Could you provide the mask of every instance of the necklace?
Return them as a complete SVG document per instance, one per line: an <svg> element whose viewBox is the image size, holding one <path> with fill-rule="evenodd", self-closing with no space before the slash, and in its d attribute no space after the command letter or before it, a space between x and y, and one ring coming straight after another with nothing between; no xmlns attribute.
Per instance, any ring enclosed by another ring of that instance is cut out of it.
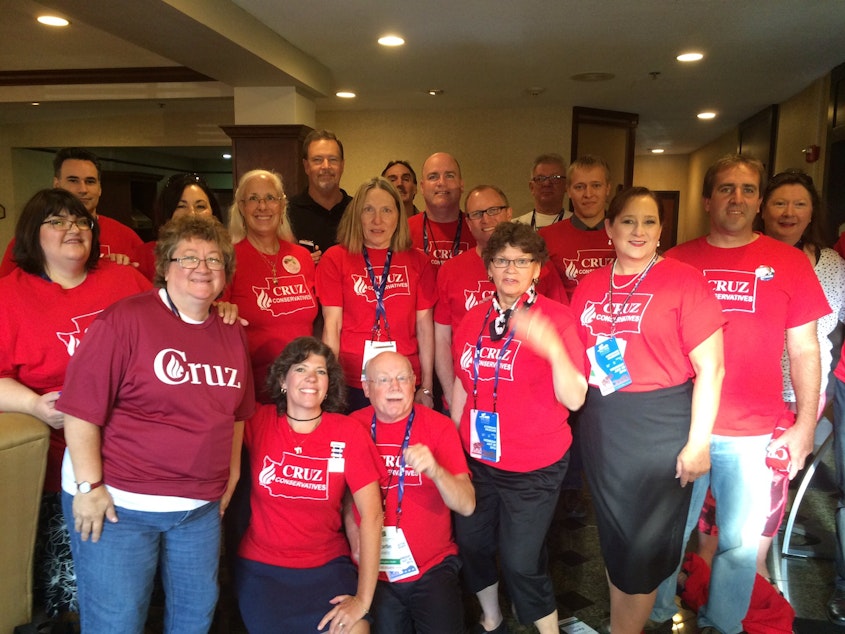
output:
<svg viewBox="0 0 845 634"><path fill-rule="evenodd" d="M318 416L307 419L299 419L288 416L288 427L294 442L294 450L297 455L301 455L303 450L302 448L311 433L313 433L320 424L321 422L322 411ZM305 422L316 421L317 421L309 431L304 434L300 434L294 430L293 426L290 421Z"/></svg>
<svg viewBox="0 0 845 634"><path fill-rule="evenodd" d="M627 282L621 284L617 284L614 279L616 275L615 270L617 261L614 260L611 271L611 282L614 289L623 289L629 286L643 276L657 260L657 256L656 252L652 258L643 270L636 274Z"/></svg>
<svg viewBox="0 0 845 634"><path fill-rule="evenodd" d="M277 271L278 257L280 249L271 255L274 259L267 258L268 254L265 254L250 238L250 242L266 265L270 268L274 286L278 286L278 278Z"/></svg>

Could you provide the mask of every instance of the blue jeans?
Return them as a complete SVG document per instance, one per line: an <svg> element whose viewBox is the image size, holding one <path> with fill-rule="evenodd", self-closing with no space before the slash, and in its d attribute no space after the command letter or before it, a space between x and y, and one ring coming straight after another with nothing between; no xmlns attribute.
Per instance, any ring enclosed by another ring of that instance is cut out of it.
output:
<svg viewBox="0 0 845 634"><path fill-rule="evenodd" d="M82 631L88 634L143 633L156 570L160 562L162 581L166 597L164 631L168 633L207 633L211 626L218 594L217 577L220 549L219 503L213 502L189 512L145 512L117 507L118 523L112 524L106 520L99 542L82 541L79 534L73 530L72 496L65 492L62 496L63 507L71 535L71 545L77 577Z"/></svg>
<svg viewBox="0 0 845 634"><path fill-rule="evenodd" d="M771 471L765 464L766 447L771 439L771 435L740 437L714 435L711 440L711 473L696 481L686 527L687 537L696 526L708 484L716 500L716 523L719 528L719 542L712 568L708 603L700 610L698 617L699 627L711 626L726 634L735 634L742 631L742 621L747 613L756 572L756 559L760 538L770 506ZM672 617L677 610L674 603L676 574L661 583L651 618L655 621L664 621Z"/></svg>
<svg viewBox="0 0 845 634"><path fill-rule="evenodd" d="M836 578L836 590L845 590L845 383L834 377L834 418L833 422L834 440L833 450L835 463L835 475L838 492L838 499L835 518L836 522L836 556L835 560Z"/></svg>

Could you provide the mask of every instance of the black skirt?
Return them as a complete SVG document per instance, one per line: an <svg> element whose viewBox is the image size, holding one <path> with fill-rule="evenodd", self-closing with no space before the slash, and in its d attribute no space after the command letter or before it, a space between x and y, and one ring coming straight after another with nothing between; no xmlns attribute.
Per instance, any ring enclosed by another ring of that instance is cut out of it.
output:
<svg viewBox="0 0 845 634"><path fill-rule="evenodd" d="M682 555L684 529L693 485L682 488L675 474L677 456L686 444L690 427L692 382L681 385L647 392L616 392L603 397L597 388L590 388L580 418L583 460L594 503L602 553L611 582L628 595L649 593L674 571Z"/></svg>

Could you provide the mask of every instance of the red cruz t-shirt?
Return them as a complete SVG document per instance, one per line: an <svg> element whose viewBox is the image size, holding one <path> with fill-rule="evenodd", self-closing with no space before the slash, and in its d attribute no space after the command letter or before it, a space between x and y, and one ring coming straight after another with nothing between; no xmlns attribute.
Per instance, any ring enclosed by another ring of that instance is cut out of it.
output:
<svg viewBox="0 0 845 634"><path fill-rule="evenodd" d="M572 295L580 280L590 273L615 260L615 251L609 243L607 235L603 228L589 231L579 229L574 226L571 218L553 224L540 230L539 235L545 239L552 263L556 268L562 280L568 296L571 302Z"/></svg>
<svg viewBox="0 0 845 634"><path fill-rule="evenodd" d="M401 580L401 582L416 581L429 570L440 563L448 556L457 554L458 550L452 536L451 512L444 502L433 480L406 467L400 525L421 574ZM469 474L462 447L455 425L450 419L425 407L417 405L411 431L409 446L420 444L426 445L438 463L452 475ZM377 422L376 445L387 471L386 477L381 482L382 496L386 495L385 526L396 526L398 498L399 456L404 438L408 417L393 423ZM366 433L370 435L374 409L370 406L352 413L351 417L359 421ZM388 581L387 573L380 573L379 579Z"/></svg>
<svg viewBox="0 0 845 634"><path fill-rule="evenodd" d="M249 451L252 483L250 496L251 512L250 524L239 547L240 557L267 564L291 568L311 568L320 566L337 557L350 555L349 544L342 529L342 500L347 487L353 494L363 487L384 477L384 467L373 442L360 425L339 414L324 413L321 422L312 433L295 439L286 418L277 414L275 405L263 405L246 424L244 442ZM302 454L296 454L295 446L301 447Z"/></svg>
<svg viewBox="0 0 845 634"><path fill-rule="evenodd" d="M721 248L710 245L705 236L672 248L666 255L690 264L701 271L720 303L727 322L724 332L725 375L722 387L720 406L713 432L720 435L737 436L770 434L780 420L787 415L781 393L782 375L780 361L784 343L784 330L811 322L831 311L808 258L803 252L766 236L756 234L756 240L741 247Z"/></svg>
<svg viewBox="0 0 845 634"><path fill-rule="evenodd" d="M343 311L339 355L339 360L343 368L347 385L360 389L364 347L364 342L371 339L376 315L376 297L362 254L350 254L341 244L329 249L320 260L316 282L318 297L323 306L341 307ZM435 287L434 270L424 253L414 248L407 251L393 253L385 291L384 301L390 337L397 345L397 351L409 358L417 378L421 376L416 331L416 311L433 308L435 301ZM381 283L387 249L367 249L377 284ZM388 340L381 322L381 341Z"/></svg>
<svg viewBox="0 0 845 634"><path fill-rule="evenodd" d="M435 222L426 217L426 213L419 213L408 219L408 224L413 245L427 254L432 264L438 267L451 258L476 246L476 242L467 224L466 219L462 216L457 220L445 223ZM456 248L455 242L457 234L460 222L460 237Z"/></svg>
<svg viewBox="0 0 845 634"><path fill-rule="evenodd" d="M657 263L649 270L626 303L626 297L636 283L633 276L613 276L617 284L631 283L613 292L613 311L617 313L615 328L616 338L627 342L624 359L633 382L621 390L631 392L648 391L680 385L695 376L688 354L719 329L725 322L720 305L696 269L680 262L666 259ZM609 292L611 264L584 277L573 294L572 309L579 321L579 332L586 348L594 347L598 336L609 337L611 330L611 313Z"/></svg>

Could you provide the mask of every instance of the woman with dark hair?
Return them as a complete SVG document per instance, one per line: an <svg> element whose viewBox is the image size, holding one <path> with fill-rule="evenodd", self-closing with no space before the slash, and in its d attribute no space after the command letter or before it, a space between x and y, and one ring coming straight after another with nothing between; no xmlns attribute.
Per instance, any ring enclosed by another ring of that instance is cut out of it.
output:
<svg viewBox="0 0 845 634"><path fill-rule="evenodd" d="M330 348L313 337L294 338L272 365L266 384L275 404L261 406L246 425L245 445L249 451L251 479L251 522L240 545L236 574L236 590L243 620L251 634L317 631L329 624L331 634L357 634L369 632L368 614L377 582L382 521L380 482L385 467L369 435L361 426L340 414L345 410L343 372ZM342 506L345 493L349 490L360 518L360 557L357 571L350 557L350 547L342 528Z"/></svg>
<svg viewBox="0 0 845 634"><path fill-rule="evenodd" d="M697 269L675 260L658 255L663 210L652 191L636 186L618 193L610 203L604 225L617 256L614 262L586 276L575 291L571 306L579 320L579 331L589 359L589 390L580 418L584 467L593 497L601 548L610 587L611 613L610 630L615 634L640 634L655 601L657 586L677 567L683 550L683 535L692 487L687 485L710 470L710 437L718 406L723 375L722 312L719 303Z"/></svg>
<svg viewBox="0 0 845 634"><path fill-rule="evenodd" d="M63 428L64 416L54 407L64 384L67 365L96 315L118 299L149 289L151 285L134 269L99 257L99 223L75 196L62 189L47 189L37 192L26 204L16 224L14 254L17 268L0 281L5 304L0 314L0 410L21 412L33 415L51 427L50 445L36 550L35 600L44 606L48 615L77 610L68 532L61 510L60 493L60 467L65 445Z"/></svg>
<svg viewBox="0 0 845 634"><path fill-rule="evenodd" d="M234 252L226 230L215 218L190 215L173 219L162 228L156 247L156 289L122 300L105 311L89 327L90 344L82 346L69 365L66 385L56 407L65 413L68 450L62 472L63 503L66 520L74 525L71 541L78 582L82 632L142 632L156 571L160 567L165 599L165 632L208 632L218 597L217 576L220 546L220 521L239 477L243 420L254 412L254 396L245 335L239 324L227 325L211 306L234 272Z"/></svg>
<svg viewBox="0 0 845 634"><path fill-rule="evenodd" d="M193 173L179 173L171 176L161 190L153 210L153 225L157 230L172 218L187 214L204 215L212 215L222 222L223 220L222 210L212 190L201 176ZM155 240L144 244L135 252L133 260L138 262L139 272L152 281L155 274Z"/></svg>
<svg viewBox="0 0 845 634"><path fill-rule="evenodd" d="M474 632L508 632L498 601L499 573L495 562L498 554L503 578L521 624L534 624L541 634L558 633L556 598L548 572L545 542L567 466L572 435L567 421L570 410L577 410L583 402L587 384L581 371L584 352L570 308L537 294L535 287L548 254L544 240L529 225L506 222L498 223L481 254L496 291L494 297L471 308L454 333L452 344L455 379L451 404L452 416L459 430L476 491L476 510L470 517L453 516L465 582L481 603L482 617Z"/></svg>
<svg viewBox="0 0 845 634"><path fill-rule="evenodd" d="M434 353L433 307L436 299L434 271L424 254L412 246L405 210L398 192L388 180L376 177L361 185L342 217L338 230L338 244L325 252L317 270L317 290L324 318L323 341L338 355L349 390L350 411L369 405L362 388L364 366L369 359L383 351L398 351L410 360L418 381L415 397L416 402L430 407L434 405L432 393Z"/></svg>
<svg viewBox="0 0 845 634"><path fill-rule="evenodd" d="M256 386L256 398L265 404L273 401L264 388L268 368L288 343L297 337L313 335L318 309L315 290L315 267L309 251L294 242L287 216L287 201L280 175L272 171L257 169L246 173L240 179L230 211L229 226L239 266L224 294L224 299L237 305L240 316L249 322L246 329Z"/></svg>

